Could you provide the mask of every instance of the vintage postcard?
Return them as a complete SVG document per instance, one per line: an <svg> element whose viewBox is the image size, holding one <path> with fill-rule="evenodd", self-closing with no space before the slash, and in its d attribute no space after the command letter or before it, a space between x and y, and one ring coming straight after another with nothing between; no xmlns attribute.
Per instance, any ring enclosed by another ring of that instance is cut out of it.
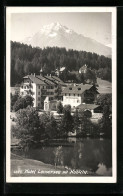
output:
<svg viewBox="0 0 123 196"><path fill-rule="evenodd" d="M6 7L6 182L24 182L22 183L31 182L39 183L50 182L62 182L66 183L70 182L77 183L116 183L117 179L116 141L117 137L116 122L116 74L117 70L116 65L116 7Z"/></svg>

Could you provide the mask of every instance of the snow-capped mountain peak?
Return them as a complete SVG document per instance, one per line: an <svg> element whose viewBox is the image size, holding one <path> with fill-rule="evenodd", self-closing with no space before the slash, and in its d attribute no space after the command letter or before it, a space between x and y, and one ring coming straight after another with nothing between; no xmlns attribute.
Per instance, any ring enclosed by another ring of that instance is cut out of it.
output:
<svg viewBox="0 0 123 196"><path fill-rule="evenodd" d="M92 52L102 55L106 56L110 56L111 54L111 48L100 43L88 37L83 36L82 34L78 34L74 31L63 25L58 22L55 22L48 25L43 26L38 32L31 37L23 40L22 42L26 44L31 45L34 47L39 47L43 48L48 46L51 47L55 46L60 47L66 47L66 49L83 50L83 51Z"/></svg>
<svg viewBox="0 0 123 196"><path fill-rule="evenodd" d="M61 32L60 31L63 33L72 33L72 30L67 28L67 27L62 25L58 22L54 22L56 23L52 23L48 25L43 26L40 31L40 33L48 34L52 34L52 32L59 32L57 31Z"/></svg>

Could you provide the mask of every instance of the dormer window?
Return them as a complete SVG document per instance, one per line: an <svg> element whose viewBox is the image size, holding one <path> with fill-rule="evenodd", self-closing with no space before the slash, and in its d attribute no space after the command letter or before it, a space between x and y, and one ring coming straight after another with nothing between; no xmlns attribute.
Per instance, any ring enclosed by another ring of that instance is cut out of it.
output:
<svg viewBox="0 0 123 196"><path fill-rule="evenodd" d="M71 86L69 89L70 90L72 90Z"/></svg>
<svg viewBox="0 0 123 196"><path fill-rule="evenodd" d="M81 88L78 88L78 90L81 90Z"/></svg>

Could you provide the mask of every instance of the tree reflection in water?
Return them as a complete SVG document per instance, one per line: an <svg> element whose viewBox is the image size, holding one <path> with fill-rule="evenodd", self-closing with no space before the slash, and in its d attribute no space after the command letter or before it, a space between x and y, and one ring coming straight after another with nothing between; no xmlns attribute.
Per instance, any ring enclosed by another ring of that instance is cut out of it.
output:
<svg viewBox="0 0 123 196"><path fill-rule="evenodd" d="M99 163L98 166L98 170L97 168L96 174L101 175L107 176L111 176L112 174L112 168L107 168L103 163Z"/></svg>
<svg viewBox="0 0 123 196"><path fill-rule="evenodd" d="M99 175L111 175L112 161L112 144L111 140L105 139L102 140L98 139L71 139L56 140L52 141L47 145L43 147L39 147L32 149L29 148L27 153L29 158L41 161L45 163L51 164L56 166L62 166L68 168L86 170L90 170L94 172Z"/></svg>
<svg viewBox="0 0 123 196"><path fill-rule="evenodd" d="M57 146L59 147L55 148L55 149L53 152L55 156L54 159L55 168L57 165L64 166L64 162L63 153L62 146Z"/></svg>

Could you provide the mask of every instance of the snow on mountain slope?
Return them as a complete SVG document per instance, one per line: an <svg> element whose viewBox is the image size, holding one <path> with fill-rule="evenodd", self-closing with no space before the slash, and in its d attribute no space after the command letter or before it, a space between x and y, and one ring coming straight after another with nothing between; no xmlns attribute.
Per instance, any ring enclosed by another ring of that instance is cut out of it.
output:
<svg viewBox="0 0 123 196"><path fill-rule="evenodd" d="M23 43L32 45L34 47L38 47L43 48L48 46L51 47L55 46L60 47L64 47L67 49L81 50L89 52L94 52L100 55L109 56L111 56L111 48L100 43L95 40L92 39L84 36L82 34L78 34L72 30L64 26L57 22L56 23L52 23L49 25L42 26L44 27L32 37L25 38L22 42Z"/></svg>

